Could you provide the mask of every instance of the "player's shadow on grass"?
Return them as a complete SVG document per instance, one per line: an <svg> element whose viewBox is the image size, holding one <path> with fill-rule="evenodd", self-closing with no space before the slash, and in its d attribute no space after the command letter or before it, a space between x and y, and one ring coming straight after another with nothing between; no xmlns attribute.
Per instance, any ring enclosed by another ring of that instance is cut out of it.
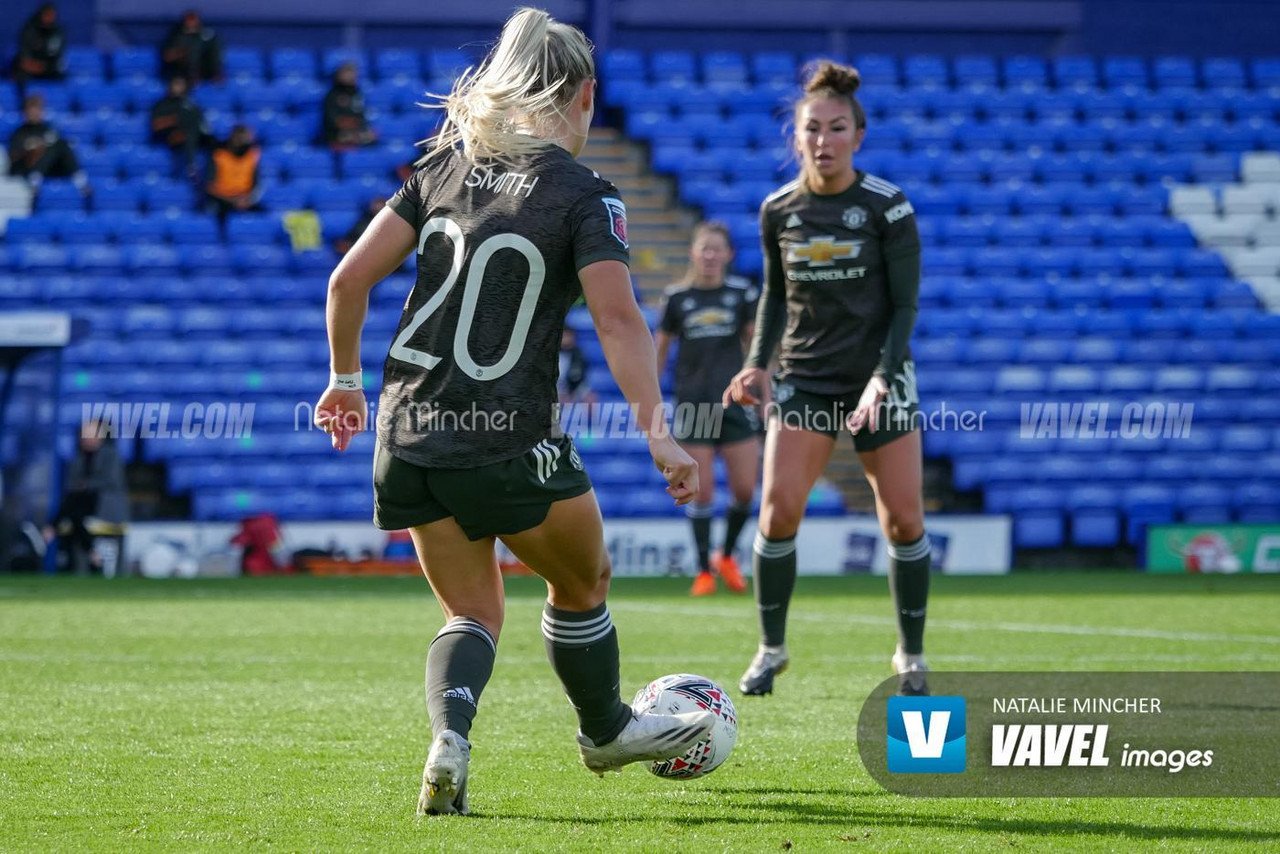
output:
<svg viewBox="0 0 1280 854"><path fill-rule="evenodd" d="M1254 843L1280 843L1280 833L1270 831L1213 827L1174 827L1115 821L1046 820L991 818L966 819L905 813L899 808L882 810L848 809L839 804L794 802L784 803L742 801L717 805L722 814L713 816L667 812L666 819L679 826L752 825L797 824L848 828L887 827L891 826L1032 836L1057 835L1110 837L1152 841L1169 839L1227 841ZM574 815L559 816L506 813L502 814L473 814L473 818L544 822L552 824L613 825L620 821L653 822L654 816L647 814L628 817L614 815L597 817ZM885 793L872 791L804 790L735 788L711 790L718 794L731 791L749 797L768 793L803 797L812 794L824 797L837 796L841 798L877 796Z"/></svg>

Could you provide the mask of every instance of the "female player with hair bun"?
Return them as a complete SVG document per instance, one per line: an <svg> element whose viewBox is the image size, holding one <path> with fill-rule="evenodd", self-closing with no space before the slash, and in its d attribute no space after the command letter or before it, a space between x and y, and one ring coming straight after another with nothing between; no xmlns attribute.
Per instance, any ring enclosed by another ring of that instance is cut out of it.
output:
<svg viewBox="0 0 1280 854"><path fill-rule="evenodd" d="M763 639L739 685L747 695L767 694L790 661L785 643L786 615L796 576L795 537L804 515L807 496L829 460L839 433L849 430L875 497L877 513L890 555L889 582L899 624L899 644L891 659L902 693L927 694L923 641L931 553L923 522L921 441L916 422L918 397L908 342L916 319L921 263L914 209L899 188L852 165L866 134L866 114L856 97L860 79L855 69L825 60L812 69L794 109L794 144L801 161L800 176L765 199L760 214L765 273L754 336L745 365L725 390L724 399L747 405L766 403L767 421L762 502L752 564ZM765 369L777 350L779 369L772 390Z"/></svg>

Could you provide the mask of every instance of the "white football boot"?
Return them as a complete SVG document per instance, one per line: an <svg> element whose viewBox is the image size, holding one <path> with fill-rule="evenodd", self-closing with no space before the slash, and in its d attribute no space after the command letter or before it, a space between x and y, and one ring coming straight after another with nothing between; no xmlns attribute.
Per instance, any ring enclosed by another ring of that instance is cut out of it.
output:
<svg viewBox="0 0 1280 854"><path fill-rule="evenodd" d="M740 679L739 688L744 695L766 695L772 693L774 678L786 670L789 662L789 657L785 645L774 647L761 645L749 666Z"/></svg>
<svg viewBox="0 0 1280 854"><path fill-rule="evenodd" d="M893 669L899 678L899 685L898 694L902 696L929 696L929 691L926 674L930 671L921 654L908 655L898 646L891 660Z"/></svg>
<svg viewBox="0 0 1280 854"><path fill-rule="evenodd" d="M632 712L632 718L616 739L598 747L587 737L579 732L577 739L584 764L588 769L600 776L634 762L667 760L682 755L699 742L709 737L716 719L715 713L707 711L692 712L670 715Z"/></svg>
<svg viewBox="0 0 1280 854"><path fill-rule="evenodd" d="M452 730L444 730L433 741L423 773L423 780L417 811L419 815L455 814L468 815L467 781L470 752L470 743Z"/></svg>

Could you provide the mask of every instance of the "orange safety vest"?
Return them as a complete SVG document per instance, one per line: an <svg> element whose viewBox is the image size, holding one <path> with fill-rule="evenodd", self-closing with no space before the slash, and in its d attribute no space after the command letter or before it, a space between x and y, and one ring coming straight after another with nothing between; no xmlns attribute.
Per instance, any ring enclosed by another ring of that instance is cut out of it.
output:
<svg viewBox="0 0 1280 854"><path fill-rule="evenodd" d="M214 176L209 185L209 192L213 195L226 198L248 194L254 187L254 177L261 155L261 149L252 146L245 154L238 157L225 148L216 149L212 155L214 164Z"/></svg>

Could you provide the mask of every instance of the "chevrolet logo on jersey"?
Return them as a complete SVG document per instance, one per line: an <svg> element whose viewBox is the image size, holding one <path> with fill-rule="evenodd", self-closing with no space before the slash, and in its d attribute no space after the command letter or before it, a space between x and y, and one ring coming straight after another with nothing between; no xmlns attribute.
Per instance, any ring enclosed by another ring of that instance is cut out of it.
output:
<svg viewBox="0 0 1280 854"><path fill-rule="evenodd" d="M791 263L805 261L809 267L830 266L837 260L858 258L863 242L855 240L845 241L836 241L833 236L816 236L801 244L794 245L788 248L787 261Z"/></svg>

